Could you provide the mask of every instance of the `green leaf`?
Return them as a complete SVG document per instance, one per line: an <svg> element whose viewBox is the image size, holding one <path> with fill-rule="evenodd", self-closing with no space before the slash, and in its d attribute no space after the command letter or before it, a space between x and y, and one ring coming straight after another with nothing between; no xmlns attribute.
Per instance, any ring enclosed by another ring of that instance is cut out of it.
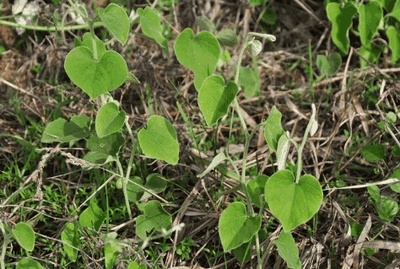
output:
<svg viewBox="0 0 400 269"><path fill-rule="evenodd" d="M322 76L331 76L335 75L338 71L342 63L342 58L340 54L336 52L332 52L334 53L330 53L328 56L322 55L318 55L316 60L316 64Z"/></svg>
<svg viewBox="0 0 400 269"><path fill-rule="evenodd" d="M105 103L98 112L96 118L95 122L95 126L96 132L99 138L102 138L113 133L120 131L126 119L126 115L124 111L119 111L118 105L113 102Z"/></svg>
<svg viewBox="0 0 400 269"><path fill-rule="evenodd" d="M394 198L388 196L380 195L380 191L378 187L374 185L370 186L368 186L368 192L371 198L372 203L376 209L380 218L383 220L390 222L394 220L395 215L396 216L399 211L399 207L396 199L392 199Z"/></svg>
<svg viewBox="0 0 400 269"><path fill-rule="evenodd" d="M281 123L282 114L280 112L275 106L273 106L269 116L268 117L264 125L264 137L270 150L273 152L277 150L278 143L279 139L284 133Z"/></svg>
<svg viewBox="0 0 400 269"><path fill-rule="evenodd" d="M147 122L147 127L140 130L138 134L139 145L146 156L166 161L167 163L175 165L179 159L179 145L176 132L174 128L164 117L156 115L152 115Z"/></svg>
<svg viewBox="0 0 400 269"><path fill-rule="evenodd" d="M250 52L252 57L254 57L258 56L261 52L263 47L262 43L258 40L255 39L250 41L247 48L248 48L249 52Z"/></svg>
<svg viewBox="0 0 400 269"><path fill-rule="evenodd" d="M166 189L167 185L167 180L159 175L160 174L152 173L146 177L146 182L144 186L145 188L151 191L151 193L146 191L141 198L141 200L143 200L150 197L155 193L155 194L163 192Z"/></svg>
<svg viewBox="0 0 400 269"><path fill-rule="evenodd" d="M399 208L397 200L391 197L387 196L381 196L379 202L374 203L374 205L378 213L379 217L383 220L390 222L392 222L399 211Z"/></svg>
<svg viewBox="0 0 400 269"><path fill-rule="evenodd" d="M396 0L374 0L380 3L379 4L388 12L391 12L395 4Z"/></svg>
<svg viewBox="0 0 400 269"><path fill-rule="evenodd" d="M286 134L282 134L284 135L281 135L278 141L277 150L276 149L277 166L278 170L282 170L285 169L286 165L287 157L289 152L290 146L290 141Z"/></svg>
<svg viewBox="0 0 400 269"><path fill-rule="evenodd" d="M17 269L44 269L44 268L40 263L35 260L33 260L29 258L23 258L17 263L16 268Z"/></svg>
<svg viewBox="0 0 400 269"><path fill-rule="evenodd" d="M370 47L373 37L377 34L378 28L383 17L383 12L381 7L379 3L375 1L371 1L365 4L362 4L358 7L359 19L358 29L362 45L366 47Z"/></svg>
<svg viewBox="0 0 400 269"><path fill-rule="evenodd" d="M239 246L239 247L232 250L232 253L239 262L243 264L249 261L253 253L254 249L253 247L256 246L256 239L254 235L250 241ZM258 239L260 242L264 241L267 237L267 233L265 229L260 229L258 233Z"/></svg>
<svg viewBox="0 0 400 269"><path fill-rule="evenodd" d="M162 35L163 30L161 24L159 15L155 10L148 6L146 6L145 9L139 8L137 11L140 17L140 25L144 34L148 37L154 39L163 49L167 49L168 46L166 38Z"/></svg>
<svg viewBox="0 0 400 269"><path fill-rule="evenodd" d="M237 43L238 45L238 39L237 35L235 31L231 29L223 29L217 34L217 38L221 45L226 46L235 46Z"/></svg>
<svg viewBox="0 0 400 269"><path fill-rule="evenodd" d="M58 119L49 123L46 127L43 133L41 140L42 143L47 143L58 142L62 143L69 142L87 137L90 133L90 126L91 118L85 115L76 115L78 116L73 116L69 122L62 118L58 118Z"/></svg>
<svg viewBox="0 0 400 269"><path fill-rule="evenodd" d="M90 134L90 130L91 118L85 115L75 115L68 121L63 118L59 118L47 124L42 136L41 142L46 143L59 142L63 143L81 139L86 137Z"/></svg>
<svg viewBox="0 0 400 269"><path fill-rule="evenodd" d="M120 253L119 249L115 247L115 245L109 242L105 244L104 249L105 267L107 269L112 269L118 260L119 253Z"/></svg>
<svg viewBox="0 0 400 269"><path fill-rule="evenodd" d="M259 79L258 70L254 68L244 67L240 67L238 84L242 87L243 87L244 93L246 98L250 98L255 96L255 95L259 93L260 89L260 84Z"/></svg>
<svg viewBox="0 0 400 269"><path fill-rule="evenodd" d="M87 140L86 147L91 151L85 155L83 159L91 163L101 165L113 160L117 155L120 149L125 142L125 140L121 133L114 133L103 138L99 138L95 133Z"/></svg>
<svg viewBox="0 0 400 269"><path fill-rule="evenodd" d="M341 8L340 4L335 2L330 2L326 7L327 16L332 25L331 36L333 41L336 46L342 53L347 55L349 48L349 44L350 42L348 33L352 25L352 20L354 15L356 14L357 10L352 4L348 4Z"/></svg>
<svg viewBox="0 0 400 269"><path fill-rule="evenodd" d="M399 23L400 21L400 1L398 0L397 0L394 5L392 10L391 11L391 12L387 15L392 17L395 18Z"/></svg>
<svg viewBox="0 0 400 269"><path fill-rule="evenodd" d="M390 49L391 53L391 63L395 64L400 58L400 31L393 26L389 26L386 30L386 34L388 38L388 45Z"/></svg>
<svg viewBox="0 0 400 269"><path fill-rule="evenodd" d="M116 4L111 3L104 9L99 7L97 11L99 16L104 25L111 34L123 45L127 42L130 29L130 23L129 18L127 14L123 8Z"/></svg>
<svg viewBox="0 0 400 269"><path fill-rule="evenodd" d="M78 46L82 46L86 47L92 51L93 53L93 42L94 40L96 44L97 54L100 59L105 52L106 52L106 48L104 43L96 36L88 32L83 35L82 41L79 41L78 39Z"/></svg>
<svg viewBox="0 0 400 269"><path fill-rule="evenodd" d="M76 227L74 223L68 222L65 226L61 234L61 239L63 243L63 248L69 259L73 262L77 261L78 250L81 246L79 238L80 236L78 228Z"/></svg>
<svg viewBox="0 0 400 269"><path fill-rule="evenodd" d="M373 145L368 145L361 148L361 153L364 159L369 162L378 162L383 160L385 156L386 152L386 149L384 145L380 144L371 144Z"/></svg>
<svg viewBox="0 0 400 269"><path fill-rule="evenodd" d="M396 184L391 184L390 186L391 190L395 192L400 193L400 183L394 183ZM391 177L391 178L395 178L400 180L400 168L397 168L393 173Z"/></svg>
<svg viewBox="0 0 400 269"><path fill-rule="evenodd" d="M268 1L266 0L248 0L251 5L256 6L262 5Z"/></svg>
<svg viewBox="0 0 400 269"><path fill-rule="evenodd" d="M283 232L283 230L280 234L278 239L275 243L278 249L279 256L283 258L287 264L288 267L291 268L297 269L301 269L301 262L299 256L299 251L297 246L291 233Z"/></svg>
<svg viewBox="0 0 400 269"><path fill-rule="evenodd" d="M211 33L207 31L202 31L196 37L194 34L192 29L188 28L181 32L181 33L177 38L174 45L174 50L177 58L180 63L192 71L195 75L195 79L194 83L197 90L199 90L205 78L213 74L216 68L221 51L219 43L216 37Z"/></svg>
<svg viewBox="0 0 400 269"><path fill-rule="evenodd" d="M28 251L33 251L35 243L35 235L34 231L31 226L31 225L25 222L20 222L15 225L14 229L12 229L12 233L14 237L18 243L21 247Z"/></svg>
<svg viewBox="0 0 400 269"><path fill-rule="evenodd" d="M205 119L208 126L212 126L222 117L226 114L231 103L234 99L238 91L238 87L233 81L229 81L226 85L222 77L217 75L213 75L206 78L203 83L199 91L198 97L198 101L199 107L204 116Z"/></svg>
<svg viewBox="0 0 400 269"><path fill-rule="evenodd" d="M202 178L217 167L223 162L227 160L228 160L228 158L225 152L223 150L216 155L214 157L205 170L199 175L198 174L198 178Z"/></svg>
<svg viewBox="0 0 400 269"><path fill-rule="evenodd" d="M257 175L254 179L247 181L246 185L247 191L249 194L251 200L256 206L261 207L263 203L264 204L265 204L264 199L263 197L265 192L264 188L266 183L268 179L268 176L264 175Z"/></svg>
<svg viewBox="0 0 400 269"><path fill-rule="evenodd" d="M373 202L379 202L381 196L380 193L380 189L375 185L371 185L373 186L368 186L367 189L370 196Z"/></svg>
<svg viewBox="0 0 400 269"><path fill-rule="evenodd" d="M377 46L373 44L372 43L369 47L361 46L360 50L359 48L360 60L360 64L362 68L365 67L367 67L372 61L372 63L376 63L379 59L382 51L383 46Z"/></svg>
<svg viewBox="0 0 400 269"><path fill-rule="evenodd" d="M294 176L292 172L288 170L281 170L272 175L268 180L265 187L265 198L273 215L282 223L284 231L289 232L301 224L305 223L313 217L313 215L317 213L322 203L323 195L321 185L315 177L311 175L304 175L300 177L298 184L294 183Z"/></svg>
<svg viewBox="0 0 400 269"><path fill-rule="evenodd" d="M148 268L144 265L140 265L136 262L135 261L130 263L129 264L127 268L128 269L146 269Z"/></svg>
<svg viewBox="0 0 400 269"><path fill-rule="evenodd" d="M275 25L277 22L277 16L276 12L272 9L268 8L265 8L262 13L261 18L261 20L265 23L269 25Z"/></svg>
<svg viewBox="0 0 400 269"><path fill-rule="evenodd" d="M224 251L227 252L238 247L243 244L250 241L253 236L259 231L261 224L261 216L248 216L246 212L246 208L244 204L240 202L233 202L223 211L220 217L219 222L218 228L219 234Z"/></svg>
<svg viewBox="0 0 400 269"><path fill-rule="evenodd" d="M129 180L127 186L128 197L129 201L134 202L138 202L139 200L143 201L155 194L163 192L167 186L167 180L158 174L154 173L147 176L145 185L141 178L136 176Z"/></svg>
<svg viewBox="0 0 400 269"><path fill-rule="evenodd" d="M93 54L91 50L84 46L80 46L70 51L66 57L64 64L65 71L73 83L79 87L93 99L104 93L114 90L123 84L127 76L128 71L126 62L121 55L114 51L106 51L98 60L93 58Z"/></svg>
<svg viewBox="0 0 400 269"><path fill-rule="evenodd" d="M103 210L98 206L96 202L92 201L86 209L80 214L79 218L79 222L81 226L90 228L94 229L98 231L100 228L106 216Z"/></svg>
<svg viewBox="0 0 400 269"><path fill-rule="evenodd" d="M138 202L143 195L144 191L143 186L143 181L140 177L136 176L135 175L127 184L127 188L128 200L132 202Z"/></svg>
<svg viewBox="0 0 400 269"><path fill-rule="evenodd" d="M172 222L172 218L163 208L159 201L154 200L146 203L143 208L143 214L138 216L136 222L136 233L143 241L148 237L148 233L155 231L161 232L159 231L170 229Z"/></svg>
<svg viewBox="0 0 400 269"><path fill-rule="evenodd" d="M216 28L215 24L208 18L206 17L197 17L195 21L195 22L199 27L201 31L206 31L213 32Z"/></svg>

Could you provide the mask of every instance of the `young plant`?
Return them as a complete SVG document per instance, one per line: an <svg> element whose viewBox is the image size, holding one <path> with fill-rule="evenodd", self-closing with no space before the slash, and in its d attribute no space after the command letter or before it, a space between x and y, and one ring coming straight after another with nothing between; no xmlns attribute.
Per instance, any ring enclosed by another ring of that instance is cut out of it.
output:
<svg viewBox="0 0 400 269"><path fill-rule="evenodd" d="M309 134L314 134L317 127L315 106L313 105L313 112L300 146L285 133L281 125L281 113L274 107L268 119L263 125L266 141L271 150L277 152L278 168L280 170L267 179L260 175L255 182L247 179L245 168L240 173L238 168L234 166L240 186L247 197L247 204L240 202L234 202L228 205L221 214L219 222L219 235L225 252L233 251L242 261L246 260L246 255L243 251L249 250L249 244L257 244L258 268L262 268L263 263L260 252L259 239L263 216L263 201L259 199L260 195L265 197L271 211L282 223L285 234L278 242L280 253L290 266L300 267L300 261L296 253L288 254L282 250L287 243L292 248L297 248L290 233L293 229L306 222L317 212L322 202L322 189L317 179L311 175L301 175L302 169L302 152ZM254 133L248 133L246 124L243 119L236 96L239 90L238 83L240 75L241 59L246 48L255 56L261 51L261 43L253 37L257 36L273 40L273 36L255 33L251 33L241 48L234 81L225 82L223 78L213 74L219 54L218 40L211 33L203 31L195 36L191 29L186 29L178 37L174 47L177 58L180 63L194 72L195 76L195 86L198 92L198 104L208 126L213 126L220 119L226 115L229 107L233 106L239 117L246 143L242 167L246 167L246 158L251 137ZM298 152L298 159L296 177L291 170L284 169L290 142L294 145ZM213 159L208 169L198 177L202 177L222 162L231 159L226 153L222 152ZM255 214L251 198L255 196L254 203L261 207L260 214ZM197 61L189 61L189 47Z"/></svg>
<svg viewBox="0 0 400 269"><path fill-rule="evenodd" d="M159 201L141 202L143 198L163 189L154 178L147 178L145 183L140 179L131 176L135 152L134 150L136 141L146 157L164 161L173 165L179 162L179 145L175 129L164 117L157 115L150 115L145 128L138 130L131 130L124 111L109 93L119 87L126 81L136 80L133 75L129 74L125 60L118 52L108 49L103 41L95 35L93 25L98 19L114 38L122 44L127 43L130 23L124 10L116 4L110 4L104 9L97 9L95 18L90 18L85 9L70 2L88 24L90 29L67 55L64 66L67 74L73 83L83 90L98 105L95 120L83 114L75 116L68 120L60 118L47 125L42 137L42 143L73 143L78 140L85 139L88 152L82 160L74 158L75 163L91 168L114 164L116 172L92 194L78 209L89 201L88 207L79 214L79 227L73 223L66 224L62 237L65 251L72 262L77 259L77 250L80 246L79 236L81 227L98 233L103 222L107 221L107 213L98 205L94 196L106 184L116 177L118 187L122 187L125 203L129 218L133 218L130 204L135 202L141 214L135 219L136 234L145 247L155 232L167 236L180 227L172 227L172 217L165 210ZM278 164L278 171L269 177L258 175L255 180L248 179L246 168L247 156L251 139L257 130L249 133L237 99L239 85L248 85L243 78L248 71L240 65L246 49L255 58L262 49L261 42L254 38L258 37L274 41L275 36L250 32L239 52L239 60L235 67L235 78L227 82L219 75L215 74L222 53L220 40L231 40L230 33L221 33L219 39L210 31L202 31L195 35L192 29L184 29L177 38L174 45L174 52L179 62L194 73L194 85L198 93L198 104L208 126L216 125L219 120L228 114L231 106L239 118L245 139L245 150L240 171L226 151L217 155L200 178L226 160L231 162L241 189L246 195L246 203L233 202L224 209L219 220L219 235L225 252L232 251L244 262L247 258L252 245L256 246L258 268L262 268L263 259L261 252L260 240L266 238L262 228L265 201L272 213L282 224L284 230L277 241L278 252L292 268L299 268L300 262L297 251L288 253L287 249L297 249L290 231L308 221L318 210L322 201L322 189L317 179L310 174L302 175L302 154L308 135L315 133L317 127L315 105L301 144L297 144L282 128L280 112L274 107L267 121L258 126L264 126L265 139L271 151L275 151ZM162 35L158 13L149 8L138 10L140 24L145 35L155 40L163 50L167 50L167 44ZM122 249L115 233L102 234L104 245L105 267L110 268L114 265L118 256ZM298 157L295 173L285 168L287 155L291 144L296 148ZM121 147L129 145L131 154L126 167L120 157ZM128 135L130 144L125 144L124 130ZM255 213L254 206L260 207L259 214Z"/></svg>
<svg viewBox="0 0 400 269"><path fill-rule="evenodd" d="M326 10L327 16L332 25L331 36L334 43L342 54L347 55L350 47L350 42L349 31L352 30L358 34L361 42L361 46L359 51L361 56L360 62L362 67L367 66L367 61L376 62L383 51L384 53L384 48L375 44L373 41L379 34L379 30L383 30L388 41L387 45L391 53L391 61L394 65L400 58L400 33L399 29L400 17L400 1L385 1L373 0L366 3L352 0L339 2L330 1L326 6ZM358 17L358 24L357 28L353 27L353 19Z"/></svg>
<svg viewBox="0 0 400 269"><path fill-rule="evenodd" d="M146 198L164 189L157 184L161 181L149 176L145 185L137 182L130 177L134 166L135 143L138 143L146 157L162 160L173 165L177 163L179 158L179 146L175 129L164 117L157 115L150 115L145 128L138 130L131 130L126 114L121 108L119 103L111 97L110 92L118 88L126 81L138 82L134 75L129 73L125 60L119 53L106 47L105 43L95 35L93 26L97 21L101 22L111 35L115 39L123 45L127 42L130 29L130 21L124 9L113 3L104 8L97 8L95 18L90 18L87 11L83 7L70 1L70 3L86 22L91 32L83 34L82 39L76 41L76 47L67 54L64 65L65 70L69 78L98 105L96 117L93 119L85 115L77 115L67 119L59 118L49 123L44 130L41 141L45 143L67 143L71 145L78 140L86 139L87 154L81 159L66 154L72 163L89 168L96 169L105 165L115 165L115 173L91 195L78 209L90 200L88 207L79 214L79 227L72 222L66 224L61 236L64 244L64 250L70 260L75 262L81 244L80 240L81 228L98 231L109 215L96 203L94 196L111 179L116 178L117 187L121 187L124 195L126 210L132 219L131 202L136 203L143 214L136 218L136 235L143 240L144 246L154 232L162 232L165 237L171 233L171 216L166 212L158 201L150 201L146 203L140 200L142 196ZM105 268L112 268L118 255L122 250L114 232L103 235L104 246ZM154 11L147 8L139 11L142 28L144 32L156 25ZM126 166L121 160L120 152L126 141L123 132L127 133L129 137L131 155ZM159 35L153 33L152 37L165 49L165 42ZM136 194L132 194L132 185L136 187Z"/></svg>
<svg viewBox="0 0 400 269"><path fill-rule="evenodd" d="M20 259L17 263L16 268L21 269L26 269L30 268L37 269L43 269L44 267L37 261L33 259L29 258L29 253L33 251L34 249L36 239L36 235L32 227L29 223L24 222L20 222L15 225L15 227L10 230L1 220L0 223L0 231L3 236L3 243L1 252L0 257L0 269L5 269L6 267L4 260L7 249L7 245L13 241L14 238L20 247L28 253L27 257Z"/></svg>

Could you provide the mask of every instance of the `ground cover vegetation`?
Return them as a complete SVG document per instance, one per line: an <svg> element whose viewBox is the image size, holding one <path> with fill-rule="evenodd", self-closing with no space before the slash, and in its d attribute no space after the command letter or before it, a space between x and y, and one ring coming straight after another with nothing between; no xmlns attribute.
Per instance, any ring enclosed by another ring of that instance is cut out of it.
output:
<svg viewBox="0 0 400 269"><path fill-rule="evenodd" d="M0 187L0 268L396 268L400 263L399 191L400 167L399 119L400 0L284 1L261 0L221 1L202 0L114 1L2 1L0 13Z"/></svg>

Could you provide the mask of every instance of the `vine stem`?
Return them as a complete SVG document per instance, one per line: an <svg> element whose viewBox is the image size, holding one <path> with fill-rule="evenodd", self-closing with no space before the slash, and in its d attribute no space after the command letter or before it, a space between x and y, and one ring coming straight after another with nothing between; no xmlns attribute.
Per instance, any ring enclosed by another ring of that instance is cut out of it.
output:
<svg viewBox="0 0 400 269"><path fill-rule="evenodd" d="M22 25L15 22L11 22L6 20L0 20L0 25L5 25L10 26L14 28L21 28L29 30L39 31L52 32L59 32L68 31L79 30L88 29L91 27L87 24L78 25L62 26L47 26L27 25ZM97 28L103 25L103 23L101 22L94 22L92 28Z"/></svg>
<svg viewBox="0 0 400 269"><path fill-rule="evenodd" d="M134 153L134 143L135 139L131 129L128 123L128 119L126 119L125 124L126 128L128 131L131 141L131 146L132 144L130 156L127 169L126 172L123 182L123 192L127 209L128 214L130 219L132 219L132 213L130 207L130 203L128 198L127 185L129 181L131 171L133 167Z"/></svg>
<svg viewBox="0 0 400 269"><path fill-rule="evenodd" d="M316 112L316 108L314 102L311 106L312 108L312 112L311 117L305 131L302 142L298 148L297 149L298 157L297 155L298 160L297 161L297 165L296 184L298 184L301 176L302 168L302 158L303 150L305 146L308 136L312 130L312 128L316 123L316 118L315 120Z"/></svg>
<svg viewBox="0 0 400 269"><path fill-rule="evenodd" d="M248 152L251 138L254 134L257 129L256 127L250 135L246 123L243 117L239 103L236 96L234 102L234 108L239 118L243 131L245 138L245 147L243 152L242 161L242 170L240 176L240 180L242 188L247 197L246 202L249 216L254 214L254 210L250 200L250 196L246 187L246 171ZM249 44L249 37L246 37L245 42L241 48L239 53L237 65L236 66L234 82L239 86L239 81L240 69L245 50ZM257 258L259 267L259 269L263 269L260 267L262 264L260 249L259 244L258 230L256 234L255 234Z"/></svg>
<svg viewBox="0 0 400 269"><path fill-rule="evenodd" d="M5 263L4 263L6 251L7 246L9 239L9 237L6 232L4 228L4 225L2 221L0 221L0 231L2 232L3 236L3 243L1 252L0 257L0 267L1 269L5 269Z"/></svg>

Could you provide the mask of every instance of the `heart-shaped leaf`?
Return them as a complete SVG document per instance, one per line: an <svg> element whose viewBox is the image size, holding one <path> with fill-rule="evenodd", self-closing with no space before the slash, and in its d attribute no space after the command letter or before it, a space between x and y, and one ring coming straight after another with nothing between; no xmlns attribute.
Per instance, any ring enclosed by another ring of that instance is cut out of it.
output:
<svg viewBox="0 0 400 269"><path fill-rule="evenodd" d="M169 229L172 223L172 219L171 215L166 212L159 201L154 200L146 203L142 208L143 214L138 216L136 220L136 233L140 238L144 240L148 237L148 233L154 230L157 231L162 231L162 229Z"/></svg>
<svg viewBox="0 0 400 269"><path fill-rule="evenodd" d="M15 225L14 229L12 229L12 233L14 237L18 243L21 247L28 251L32 251L34 249L35 239L35 234L31 226L27 223L23 222L20 222Z"/></svg>
<svg viewBox="0 0 400 269"><path fill-rule="evenodd" d="M153 39L164 49L166 49L168 44L166 39L162 34L163 31L162 28L159 14L154 10L150 7L148 6L144 8L146 9L139 8L137 11L140 17L140 25L144 34L149 37Z"/></svg>
<svg viewBox="0 0 400 269"><path fill-rule="evenodd" d="M88 32L83 35L82 42L79 38L75 41L75 45L76 47L81 46L87 47L89 49L93 52L93 41L95 41L96 45L97 54L100 59L105 52L106 52L106 48L104 43L96 36Z"/></svg>
<svg viewBox="0 0 400 269"><path fill-rule="evenodd" d="M384 160L384 158L386 154L386 149L384 145L382 144L371 144L361 148L361 153L364 159L369 162L378 162Z"/></svg>
<svg viewBox="0 0 400 269"><path fill-rule="evenodd" d="M238 91L238 86L234 82L230 81L225 85L223 78L221 76L213 75L206 78L203 82L198 95L198 101L199 107L204 116L205 119L208 126L212 126L222 117L226 114L231 103L234 99Z"/></svg>
<svg viewBox="0 0 400 269"><path fill-rule="evenodd" d="M370 47L372 39L376 34L381 21L383 17L383 13L381 5L376 1L371 1L365 4L362 4L358 7L359 19L358 29L362 45L366 47Z"/></svg>
<svg viewBox="0 0 400 269"><path fill-rule="evenodd" d="M265 191L264 192L266 181L267 183L268 177L265 175L257 175L254 179L247 181L246 186L247 192L248 192L252 202L257 206L260 207L264 204L265 204L264 200L266 200L260 195L264 195Z"/></svg>
<svg viewBox="0 0 400 269"><path fill-rule="evenodd" d="M155 194L162 192L166 189L167 185L167 180L159 175L159 174L154 173L149 175L146 178L146 182L144 186L144 189L152 191L151 192L151 193L146 191L140 199L143 201L143 200L147 199Z"/></svg>
<svg viewBox="0 0 400 269"><path fill-rule="evenodd" d="M328 56L322 55L318 55L316 60L316 64L320 72L323 76L331 76L335 74L336 74L340 67L342 62L342 59L340 54L336 52L332 52L334 53L330 53Z"/></svg>
<svg viewBox="0 0 400 269"><path fill-rule="evenodd" d="M102 138L106 136L119 131L124 124L126 115L124 111L119 111L117 104L113 102L109 102L102 106L97 114L95 122L95 126L96 132L99 138Z"/></svg>
<svg viewBox="0 0 400 269"><path fill-rule="evenodd" d="M259 93L260 89L260 85L259 78L258 70L256 68L242 67L240 68L239 77L239 85L243 87L246 98L254 97L255 95Z"/></svg>
<svg viewBox="0 0 400 269"><path fill-rule="evenodd" d="M61 234L61 239L63 243L63 248L67 255L69 259L73 262L75 262L77 258L78 252L78 248L79 250L81 245L80 242L80 234L78 228L74 223L70 222L65 225L64 229Z"/></svg>
<svg viewBox="0 0 400 269"><path fill-rule="evenodd" d="M392 191L399 193L400 193L400 183L394 183L396 184L392 184L388 186L390 187ZM393 173L391 177L392 178L400 180L400 168L397 168Z"/></svg>
<svg viewBox="0 0 400 269"><path fill-rule="evenodd" d="M91 119L85 115L76 115L78 116L73 116L69 122L62 118L58 118L58 119L48 124L47 125L42 135L41 142L46 143L58 142L62 143L64 142L68 142L84 138L90 134L90 123Z"/></svg>
<svg viewBox="0 0 400 269"><path fill-rule="evenodd" d="M87 141L86 146L90 151L85 155L83 159L91 163L101 165L108 162L113 161L118 153L121 147L125 142L125 140L121 133L117 132L107 136L100 138L95 134L90 137Z"/></svg>
<svg viewBox="0 0 400 269"><path fill-rule="evenodd" d="M392 9L388 15L389 16L393 17L393 18L397 19L398 22L400 22L400 1L395 1L395 3L392 8ZM389 4L393 3L393 1L384 1L385 3L387 2Z"/></svg>
<svg viewBox="0 0 400 269"><path fill-rule="evenodd" d="M279 256L283 258L286 262L288 267L290 268L297 269L301 269L301 262L299 256L299 250L297 246L291 233L281 232L278 239L275 243L278 248L278 250Z"/></svg>
<svg viewBox="0 0 400 269"><path fill-rule="evenodd" d="M123 45L127 42L130 28L130 23L129 18L127 14L123 8L116 4L110 3L105 9L99 8L97 12L100 18L104 25L111 34Z"/></svg>
<svg viewBox="0 0 400 269"><path fill-rule="evenodd" d="M357 11L356 7L351 4L346 5L342 8L340 4L335 2L330 2L326 7L327 16L332 25L331 36L333 41L336 46L343 54L347 54L349 49L349 45L350 41L348 36L349 30L352 24L352 20Z"/></svg>
<svg viewBox="0 0 400 269"><path fill-rule="evenodd" d="M237 35L235 31L231 29L223 29L219 32L218 33L217 38L221 45L224 46L234 46L238 43L238 39Z"/></svg>
<svg viewBox="0 0 400 269"><path fill-rule="evenodd" d="M67 74L72 81L93 99L100 95L117 88L123 84L127 76L128 71L126 63L120 54L114 51L105 51L99 61L93 60L93 55L91 50L84 46L79 47L75 48L69 52L65 60L64 67Z"/></svg>
<svg viewBox="0 0 400 269"><path fill-rule="evenodd" d="M274 106L273 106L271 110L270 114L265 122L264 127L264 137L266 141L269 148L272 152L277 150L278 143L279 139L284 133L283 126L282 128L281 121L282 115L278 109Z"/></svg>
<svg viewBox="0 0 400 269"><path fill-rule="evenodd" d="M103 210L99 207L95 201L92 201L86 209L80 214L79 218L79 222L81 226L90 228L94 229L98 231L106 217L106 216Z"/></svg>
<svg viewBox="0 0 400 269"><path fill-rule="evenodd" d="M143 180L140 177L136 176L134 177L128 181L127 185L127 189L128 197L129 201L134 202L138 202L142 196L144 192Z"/></svg>
<svg viewBox="0 0 400 269"><path fill-rule="evenodd" d="M268 180L265 187L265 198L273 215L282 223L284 231L289 232L298 226L308 221L316 213L317 213L321 205L323 196L321 185L315 177L311 175L304 175L300 177L298 184L294 183L294 176L292 172L288 170L281 170L272 175Z"/></svg>
<svg viewBox="0 0 400 269"><path fill-rule="evenodd" d="M17 263L16 268L17 269L44 269L44 267L38 262L37 261L30 258L23 258Z"/></svg>
<svg viewBox="0 0 400 269"><path fill-rule="evenodd" d="M164 117L156 115L152 115L147 122L147 128L142 129L138 132L138 136L139 144L142 150L146 156L166 161L167 163L175 165L178 161L179 157L179 145L176 132L174 128Z"/></svg>
<svg viewBox="0 0 400 269"><path fill-rule="evenodd" d="M199 90L202 84L204 79L214 73L220 54L220 46L216 37L211 33L207 31L202 31L196 36L194 36L193 29L188 28L181 32L181 33L177 38L174 45L174 50L177 58L180 63L195 73L195 79L194 83L197 90Z"/></svg>
<svg viewBox="0 0 400 269"><path fill-rule="evenodd" d="M386 30L386 34L388 37L389 43L389 47L391 51L391 61L393 64L397 62L400 58L400 31L393 26L389 26ZM399 2L400 4L400 1L398 1Z"/></svg>
<svg viewBox="0 0 400 269"><path fill-rule="evenodd" d="M233 202L223 211L220 217L218 226L219 234L224 251L227 252L238 247L243 244L250 241L253 236L259 231L261 224L261 217L257 216L253 217L246 214L246 208L244 204L240 202Z"/></svg>

